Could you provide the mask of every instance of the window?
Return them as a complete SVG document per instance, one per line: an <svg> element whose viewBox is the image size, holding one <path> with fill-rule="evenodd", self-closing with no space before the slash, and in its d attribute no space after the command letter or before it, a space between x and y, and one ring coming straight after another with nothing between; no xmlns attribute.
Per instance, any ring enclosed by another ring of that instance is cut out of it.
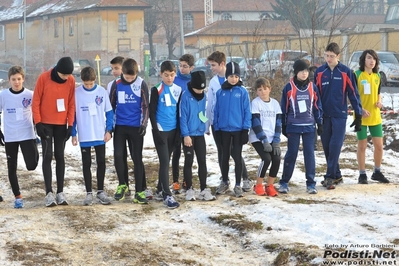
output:
<svg viewBox="0 0 399 266"><path fill-rule="evenodd" d="M222 13L221 18L221 20L232 20L232 17L230 13Z"/></svg>
<svg viewBox="0 0 399 266"><path fill-rule="evenodd" d="M193 15L191 13L187 13L185 14L184 14L183 18L183 22L184 28L188 30L192 30L194 29L194 25L193 20L194 22Z"/></svg>
<svg viewBox="0 0 399 266"><path fill-rule="evenodd" d="M118 16L118 31L127 31L127 14L125 13L120 13Z"/></svg>
<svg viewBox="0 0 399 266"><path fill-rule="evenodd" d="M74 34L74 20L71 16L71 18L69 18L69 36L73 36Z"/></svg>
<svg viewBox="0 0 399 266"><path fill-rule="evenodd" d="M19 38L21 41L24 37L24 25L23 23L19 23Z"/></svg>
<svg viewBox="0 0 399 266"><path fill-rule="evenodd" d="M5 26L4 25L0 25L0 41L4 41L5 38L4 34L5 36L4 32L5 34Z"/></svg>
<svg viewBox="0 0 399 266"><path fill-rule="evenodd" d="M54 37L59 37L59 23L58 19L54 19Z"/></svg>

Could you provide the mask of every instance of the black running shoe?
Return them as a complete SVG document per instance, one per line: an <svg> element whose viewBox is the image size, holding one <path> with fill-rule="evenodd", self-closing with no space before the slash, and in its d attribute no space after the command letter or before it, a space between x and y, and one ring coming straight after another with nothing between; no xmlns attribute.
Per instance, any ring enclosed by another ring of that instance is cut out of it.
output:
<svg viewBox="0 0 399 266"><path fill-rule="evenodd" d="M367 175L365 174L360 174L358 180L358 184L368 184L367 177Z"/></svg>
<svg viewBox="0 0 399 266"><path fill-rule="evenodd" d="M389 180L386 178L385 177L381 172L374 172L371 178L371 180L377 181L383 183L389 183Z"/></svg>
<svg viewBox="0 0 399 266"><path fill-rule="evenodd" d="M332 181L334 185L339 185L337 184L343 183L343 178L341 177L337 178L334 179L330 178L330 179L334 180ZM326 187L325 183L327 178L325 178L322 182L321 180L321 184L325 187Z"/></svg>
<svg viewBox="0 0 399 266"><path fill-rule="evenodd" d="M336 185L334 181L335 179L330 178L326 178L324 181L323 186L327 188L328 190L335 189L335 185Z"/></svg>

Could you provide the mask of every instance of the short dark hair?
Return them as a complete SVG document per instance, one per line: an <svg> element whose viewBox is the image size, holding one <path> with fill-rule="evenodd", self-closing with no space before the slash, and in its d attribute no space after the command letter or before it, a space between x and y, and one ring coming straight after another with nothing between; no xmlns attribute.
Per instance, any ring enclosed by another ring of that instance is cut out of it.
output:
<svg viewBox="0 0 399 266"><path fill-rule="evenodd" d="M194 65L194 56L190 54L183 54L179 59L180 62L183 61L187 63L190 67Z"/></svg>
<svg viewBox="0 0 399 266"><path fill-rule="evenodd" d="M93 67L87 66L82 69L80 74L82 82L83 81L95 81L96 79L96 75L95 71Z"/></svg>
<svg viewBox="0 0 399 266"><path fill-rule="evenodd" d="M271 84L269 80L263 77L258 78L255 82L255 89L257 89L263 86L266 87L271 88Z"/></svg>
<svg viewBox="0 0 399 266"><path fill-rule="evenodd" d="M210 55L207 57L208 62L209 61L213 61L218 63L219 64L223 63L221 62L226 62L226 56L223 52L217 51L214 52Z"/></svg>
<svg viewBox="0 0 399 266"><path fill-rule="evenodd" d="M124 61L124 57L120 56L117 56L113 58L110 62L110 64L118 64L122 65L123 61Z"/></svg>
<svg viewBox="0 0 399 266"><path fill-rule="evenodd" d="M162 73L166 71L175 72L176 72L176 66L173 62L169 60L166 60L161 63L160 72Z"/></svg>
<svg viewBox="0 0 399 266"><path fill-rule="evenodd" d="M325 50L326 51L332 52L337 55L341 54L339 53L341 52L338 44L334 42L333 42L329 44L328 44Z"/></svg>
<svg viewBox="0 0 399 266"><path fill-rule="evenodd" d="M137 75L139 71L138 70L138 66L137 62L133 59L132 58L128 58L124 60L122 66L122 73L126 75Z"/></svg>
<svg viewBox="0 0 399 266"><path fill-rule="evenodd" d="M372 68L372 72L377 73L378 73L379 67L379 59L377 54L374 50L370 49L363 51L359 59L359 68L361 71L365 71L365 63L366 55L369 54L376 60L376 63L373 69Z"/></svg>
<svg viewBox="0 0 399 266"><path fill-rule="evenodd" d="M11 76L17 74L21 74L24 79L25 77L24 69L20 66L13 66L9 68L8 73L8 78L9 80Z"/></svg>

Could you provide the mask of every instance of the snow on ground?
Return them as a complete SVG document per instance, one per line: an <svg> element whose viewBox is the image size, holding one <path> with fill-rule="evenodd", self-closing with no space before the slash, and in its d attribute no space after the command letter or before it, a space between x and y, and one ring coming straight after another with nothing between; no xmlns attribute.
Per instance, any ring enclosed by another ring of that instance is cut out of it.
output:
<svg viewBox="0 0 399 266"><path fill-rule="evenodd" d="M174 210L167 209L162 203L154 201L145 206L135 204L128 198L121 202L113 202L109 207L98 204L87 207L81 206L85 195L80 160L80 150L68 142L66 148L66 183L64 191L71 205L44 208L44 186L41 171L41 159L37 170L27 173L20 155L18 171L25 207L18 210L13 209L13 195L8 182L4 147L0 147L0 193L5 201L0 204L0 260L2 265L136 265L270 265L328 265L339 260L349 265L361 265L359 258L365 256L362 264L375 262L384 265L395 265L399 242L399 203L398 190L399 178L397 171L398 153L388 147L384 152L383 172L391 180L391 184L379 184L371 181L369 185L357 185L356 140L348 118L346 143L340 158L344 180L335 190L328 191L320 185L325 170L325 159L320 147L316 154L318 195L308 195L306 192L302 153L299 152L295 171L291 181L289 194L272 198L257 196L250 192L238 199L231 194L221 195L213 202L185 202L183 194L176 195L182 206ZM211 136L206 136L208 156L208 184L212 187L218 186L220 175L216 157L216 150ZM144 159L146 170L158 162L150 130L145 137ZM246 144L243 154L252 179L260 161L254 149ZM117 184L111 155L107 167L106 189L111 196ZM370 178L373 164L371 145L367 152L367 170ZM390 118L383 121L396 130L398 120ZM389 257L373 258L375 251L389 253ZM234 181L234 164L231 160L230 179ZM112 143L107 143L107 156L112 154ZM153 170L147 170L147 177L156 175ZM347 258L349 250L358 257ZM282 155L286 150L283 136ZM392 133L391 142L398 138ZM150 181L149 186L155 188L155 183Z"/></svg>

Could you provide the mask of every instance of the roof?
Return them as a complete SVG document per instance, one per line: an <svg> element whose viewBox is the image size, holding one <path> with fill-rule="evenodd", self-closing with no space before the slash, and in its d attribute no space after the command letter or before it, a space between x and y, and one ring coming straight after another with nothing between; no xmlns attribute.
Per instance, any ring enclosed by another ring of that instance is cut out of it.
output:
<svg viewBox="0 0 399 266"><path fill-rule="evenodd" d="M224 36L229 35L246 35L250 34L263 35L274 35L278 36L285 35L293 35L297 34L294 29L292 25L289 21L283 20L270 20L248 21L223 20L219 20L205 27L193 32L187 34L184 36L201 35L220 35Z"/></svg>
<svg viewBox="0 0 399 266"><path fill-rule="evenodd" d="M34 17L55 14L60 13L94 9L115 8L142 9L151 7L149 5L139 0L31 0L27 2L27 18ZM9 20L22 19L24 10L23 0L0 0L0 21L7 21Z"/></svg>
<svg viewBox="0 0 399 266"><path fill-rule="evenodd" d="M384 24L385 20L385 15L379 15L375 14L371 15L363 14L350 14L345 17L345 18L339 26L338 24L338 29L346 29L353 28L358 24ZM328 24L331 25L331 22Z"/></svg>
<svg viewBox="0 0 399 266"><path fill-rule="evenodd" d="M263 13L261 12L269 12L273 11L271 4L277 5L275 0L231 0L227 1L223 0L213 0L213 12L229 12L233 11L238 12L246 12L251 11ZM204 0L183 0L182 5L183 11L188 12L204 12Z"/></svg>

